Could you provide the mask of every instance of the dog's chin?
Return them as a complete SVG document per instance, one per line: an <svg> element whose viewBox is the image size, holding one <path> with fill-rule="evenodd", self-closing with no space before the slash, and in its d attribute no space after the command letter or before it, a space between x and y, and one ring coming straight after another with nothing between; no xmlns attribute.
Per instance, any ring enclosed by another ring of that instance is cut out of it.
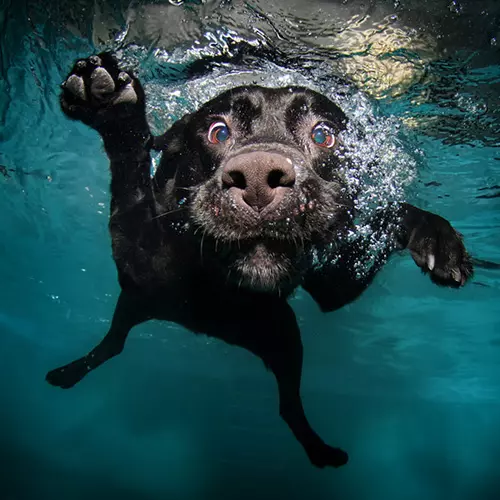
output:
<svg viewBox="0 0 500 500"><path fill-rule="evenodd" d="M297 277L297 267L290 257L287 252L274 250L270 249L265 243L257 243L249 250L243 254L239 254L236 258L231 267L230 280L239 287L256 292L273 293L279 294L296 285Z"/></svg>

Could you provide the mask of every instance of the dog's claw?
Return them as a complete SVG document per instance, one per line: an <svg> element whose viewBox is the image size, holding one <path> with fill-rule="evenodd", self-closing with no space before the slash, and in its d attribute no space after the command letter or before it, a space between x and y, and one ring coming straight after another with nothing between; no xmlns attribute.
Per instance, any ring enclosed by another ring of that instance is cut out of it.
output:
<svg viewBox="0 0 500 500"><path fill-rule="evenodd" d="M84 60L80 60L76 62L75 66L76 70L81 71L85 70L87 66L87 62Z"/></svg>
<svg viewBox="0 0 500 500"><path fill-rule="evenodd" d="M440 285L455 287L463 286L473 273L473 268L471 259L464 246L461 235L455 230L447 220L435 214L412 207L413 220L417 220L410 232L408 247L416 264L425 272L429 274L432 281Z"/></svg>
<svg viewBox="0 0 500 500"><path fill-rule="evenodd" d="M130 76L125 72L120 72L118 76L118 81L123 85L124 85L131 82L132 80Z"/></svg>
<svg viewBox="0 0 500 500"><path fill-rule="evenodd" d="M455 268L451 270L451 274L454 280L458 283L462 283L462 276L460 270L456 268Z"/></svg>
<svg viewBox="0 0 500 500"><path fill-rule="evenodd" d="M430 271L431 271L434 269L435 265L435 257L433 254L429 254L427 258L427 265Z"/></svg>
<svg viewBox="0 0 500 500"><path fill-rule="evenodd" d="M102 61L101 58L96 55L91 55L93 56L90 56L88 60L89 60L90 63L96 66L100 66L102 65Z"/></svg>

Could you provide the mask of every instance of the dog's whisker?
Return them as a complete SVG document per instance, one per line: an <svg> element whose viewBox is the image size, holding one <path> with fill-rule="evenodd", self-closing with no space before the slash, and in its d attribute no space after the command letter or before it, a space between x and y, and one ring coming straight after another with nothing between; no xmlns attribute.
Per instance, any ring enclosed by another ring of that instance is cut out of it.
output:
<svg viewBox="0 0 500 500"><path fill-rule="evenodd" d="M202 261L203 259L203 248L204 240L207 230L205 229L202 234L201 240L200 243L200 255Z"/></svg>
<svg viewBox="0 0 500 500"><path fill-rule="evenodd" d="M179 207L179 208L168 211L152 217L153 220L175 213L185 210L186 210L186 207Z"/></svg>

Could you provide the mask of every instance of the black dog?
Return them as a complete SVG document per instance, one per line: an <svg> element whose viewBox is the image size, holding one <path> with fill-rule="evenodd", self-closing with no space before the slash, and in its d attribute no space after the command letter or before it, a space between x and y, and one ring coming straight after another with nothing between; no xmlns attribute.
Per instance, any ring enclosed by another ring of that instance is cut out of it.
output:
<svg viewBox="0 0 500 500"><path fill-rule="evenodd" d="M445 219L407 204L393 205L378 211L371 222L374 232L387 235L385 246L365 273L358 273L357 264L370 258L364 237L346 238L354 229L354 197L342 175L343 147L337 136L347 126L344 112L327 98L303 87L272 89L253 86L234 88L176 122L164 136L152 137L146 120L144 91L136 78L120 69L109 53L78 61L63 86L61 105L67 116L83 122L99 131L111 163L111 205L110 228L114 257L122 290L108 334L88 355L47 374L47 380L54 385L69 389L102 363L121 352L131 327L153 318L176 322L195 332L204 333L245 348L258 355L277 377L280 413L306 451L312 463L319 467L344 465L348 454L325 444L308 423L301 402L302 345L298 325L286 298L301 285L325 311L332 311L356 299L368 285L394 249L409 248L417 264L437 283L458 288L472 275L472 265L459 235ZM162 150L162 163L151 178L150 149Z"/></svg>

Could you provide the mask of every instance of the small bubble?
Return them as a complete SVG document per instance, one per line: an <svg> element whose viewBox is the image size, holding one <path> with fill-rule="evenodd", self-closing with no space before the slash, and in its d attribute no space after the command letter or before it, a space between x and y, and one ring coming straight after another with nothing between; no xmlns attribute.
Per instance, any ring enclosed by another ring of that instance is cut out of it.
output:
<svg viewBox="0 0 500 500"><path fill-rule="evenodd" d="M449 10L454 13L459 15L461 14L463 9L460 3L456 0L452 0L450 4L448 6Z"/></svg>

